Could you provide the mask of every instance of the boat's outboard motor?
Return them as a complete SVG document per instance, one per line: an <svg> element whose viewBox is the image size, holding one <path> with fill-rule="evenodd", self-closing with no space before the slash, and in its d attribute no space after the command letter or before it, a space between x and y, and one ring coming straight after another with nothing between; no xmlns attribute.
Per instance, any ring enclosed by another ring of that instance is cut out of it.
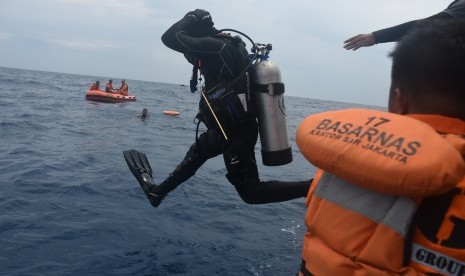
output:
<svg viewBox="0 0 465 276"><path fill-rule="evenodd" d="M272 44L254 44L252 51L255 55L255 59L252 67L250 71L251 75L251 88L258 119L261 145L262 161L265 166L277 166L287 164L292 162L292 152L288 135L284 99L284 84L282 83L280 70L276 64L269 59L268 55L272 48Z"/></svg>

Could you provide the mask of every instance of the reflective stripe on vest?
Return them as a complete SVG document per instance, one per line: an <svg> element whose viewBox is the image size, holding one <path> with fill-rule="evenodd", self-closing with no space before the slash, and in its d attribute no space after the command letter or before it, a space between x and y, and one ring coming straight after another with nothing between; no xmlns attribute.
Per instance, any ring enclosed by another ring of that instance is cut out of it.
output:
<svg viewBox="0 0 465 276"><path fill-rule="evenodd" d="M416 209L414 202L406 198L386 195L349 183L328 172L324 172L315 190L316 195L326 200L341 206L347 209L355 212L379 224L384 224L405 238L407 233L412 217Z"/></svg>
<svg viewBox="0 0 465 276"><path fill-rule="evenodd" d="M465 263L443 254L433 250L424 247L418 244L413 244L412 251L411 260L422 265L430 268L444 275L465 275Z"/></svg>

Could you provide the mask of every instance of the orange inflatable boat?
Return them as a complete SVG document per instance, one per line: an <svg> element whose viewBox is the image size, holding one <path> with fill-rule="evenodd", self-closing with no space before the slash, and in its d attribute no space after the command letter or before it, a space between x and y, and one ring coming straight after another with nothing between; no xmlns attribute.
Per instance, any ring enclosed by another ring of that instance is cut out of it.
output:
<svg viewBox="0 0 465 276"><path fill-rule="evenodd" d="M103 91L95 90L89 90L86 94L86 100L101 102L112 103L116 103L130 101L136 101L136 97L133 95L129 94L126 96L116 93L108 93Z"/></svg>

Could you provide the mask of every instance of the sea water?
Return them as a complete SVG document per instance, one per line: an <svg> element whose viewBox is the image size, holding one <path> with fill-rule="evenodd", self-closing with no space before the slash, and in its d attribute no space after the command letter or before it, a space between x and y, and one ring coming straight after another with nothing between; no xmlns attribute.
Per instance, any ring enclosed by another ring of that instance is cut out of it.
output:
<svg viewBox="0 0 465 276"><path fill-rule="evenodd" d="M130 92L136 95L138 101L112 104L85 101L85 93L93 81L100 80L103 85L110 77L77 75L7 68L0 68L0 275L295 275L300 267L302 242L304 231L305 198L285 202L260 205L249 205L243 202L225 176L226 172L221 155L209 160L198 170L197 174L173 191L157 209L152 207L125 163L122 152L128 149L136 149L145 153L150 160L156 181L161 182L182 159L195 138L196 126L194 120L200 95L192 94L185 85L127 80ZM327 110L367 106L286 96L285 102L294 161L290 164L277 167L266 167L261 164L260 141L255 148L261 180L310 180L316 171L299 152L294 140L297 125L308 115ZM181 112L179 116L165 116L162 110L175 110ZM146 107L151 115L144 120L137 116ZM120 79L113 79L119 85Z"/></svg>

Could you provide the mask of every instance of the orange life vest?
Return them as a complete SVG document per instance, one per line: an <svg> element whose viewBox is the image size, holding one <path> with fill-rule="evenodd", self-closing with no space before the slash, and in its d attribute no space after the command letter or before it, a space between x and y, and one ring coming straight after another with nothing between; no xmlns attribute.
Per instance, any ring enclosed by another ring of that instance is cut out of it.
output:
<svg viewBox="0 0 465 276"><path fill-rule="evenodd" d="M121 86L120 91L121 94L126 95L128 94L128 87L127 83L123 83Z"/></svg>
<svg viewBox="0 0 465 276"><path fill-rule="evenodd" d="M465 175L465 162L456 149L447 142L429 126L412 118L374 110L353 109L325 112L307 117L298 127L296 141L303 155L314 165L320 168L314 180L307 199L307 211L305 219L308 230L304 236L301 275L423 275L404 263L404 246L413 215L422 197L441 194L451 190Z"/></svg>
<svg viewBox="0 0 465 276"><path fill-rule="evenodd" d="M438 196L425 198L418 210L415 221L417 226L415 231L410 266L419 271L433 273L438 273L442 275L465 275L465 179L461 179L463 180L450 192ZM465 122L461 120L441 116L415 115L413 117L430 125L437 131L443 135L445 139L449 142L465 157Z"/></svg>
<svg viewBox="0 0 465 276"><path fill-rule="evenodd" d="M106 85L106 89L105 92L113 92L114 89L111 83L107 83Z"/></svg>

